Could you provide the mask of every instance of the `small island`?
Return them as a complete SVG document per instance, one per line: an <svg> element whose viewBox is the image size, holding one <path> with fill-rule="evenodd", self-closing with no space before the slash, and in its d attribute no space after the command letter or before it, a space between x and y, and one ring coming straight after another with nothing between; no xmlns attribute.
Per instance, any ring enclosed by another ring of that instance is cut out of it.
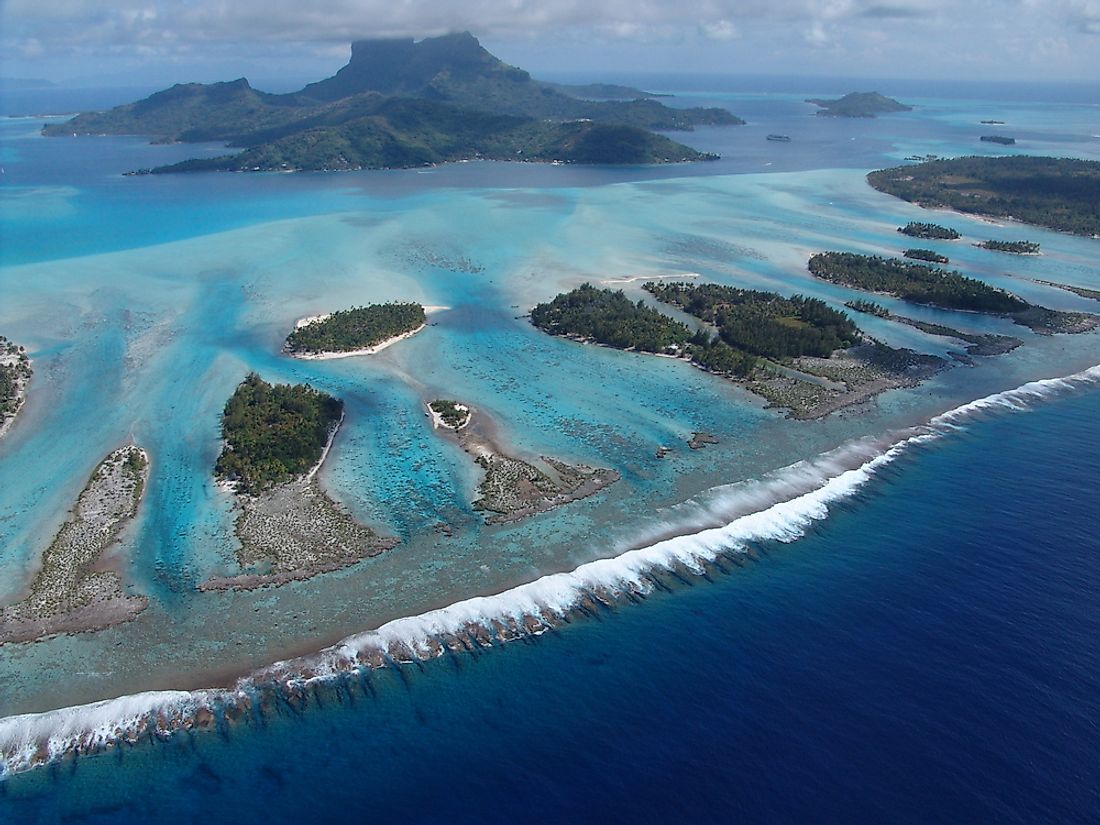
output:
<svg viewBox="0 0 1100 825"><path fill-rule="evenodd" d="M822 108L815 115L830 117L861 118L875 118L878 114L911 111L912 107L901 103L895 99L884 96L877 92L851 92L836 100L820 99L807 99L806 102Z"/></svg>
<svg viewBox="0 0 1100 825"><path fill-rule="evenodd" d="M485 524L500 524L511 523L593 495L622 478L617 471L580 464L570 464L546 455L539 456L538 464L511 456L497 445L488 428L468 428L473 418L470 406L456 401L436 400L428 405L434 429L447 431L485 472L477 488L477 497L472 503L473 510L484 513Z"/></svg>
<svg viewBox="0 0 1100 825"><path fill-rule="evenodd" d="M984 135L979 138L981 142L987 142L1002 145L1014 145L1016 142L1015 138L997 135Z"/></svg>
<svg viewBox="0 0 1100 825"><path fill-rule="evenodd" d="M433 425L445 427L457 432L467 426L471 419L471 412L470 407L456 401L437 399L428 404L429 410L433 418Z"/></svg>
<svg viewBox="0 0 1100 825"><path fill-rule="evenodd" d="M135 517L146 486L149 465L148 456L140 447L131 444L111 452L95 469L77 500L68 520L64 523L42 556L41 565L32 582L26 597L17 603L0 609L0 644L31 641L59 634L98 630L130 620L147 607L147 598L126 594L115 562L104 557L124 529Z"/></svg>
<svg viewBox="0 0 1100 825"><path fill-rule="evenodd" d="M24 348L13 343L4 336L0 336L0 438L14 425L15 420L25 401L28 386L33 372L29 357Z"/></svg>
<svg viewBox="0 0 1100 825"><path fill-rule="evenodd" d="M1040 244L1036 242L1026 241L1010 241L986 240L975 245L984 249L1003 252L1020 255L1036 255L1040 254Z"/></svg>
<svg viewBox="0 0 1100 825"><path fill-rule="evenodd" d="M950 263L949 257L928 249L918 248L910 248L903 251L903 257L942 265Z"/></svg>
<svg viewBox="0 0 1100 825"><path fill-rule="evenodd" d="M300 320L284 344L284 352L296 358L317 360L373 354L398 341L416 334L426 327L425 307L415 303L387 303L368 305Z"/></svg>
<svg viewBox="0 0 1100 825"><path fill-rule="evenodd" d="M700 323L696 330L640 302L632 302L623 294L585 284L533 309L530 320L543 331L582 342L684 359L703 370L734 381L798 419L817 418L863 402L888 389L912 385L943 366L943 359L891 348L864 336L845 314L832 309L820 300L711 284L650 281L642 287L653 296L696 317Z"/></svg>
<svg viewBox="0 0 1100 825"><path fill-rule="evenodd" d="M957 240L962 236L957 230L932 223L922 222L910 222L903 227L899 227L897 231L911 237L923 239L946 240Z"/></svg>
<svg viewBox="0 0 1100 825"><path fill-rule="evenodd" d="M816 277L845 286L892 296L915 303L947 309L991 314L1006 317L1041 334L1082 332L1094 328L1100 321L1100 317L1079 313L1061 312L1030 304L1014 294L961 274L931 266L895 259L844 252L826 252L814 255L808 262L809 271Z"/></svg>
<svg viewBox="0 0 1100 825"><path fill-rule="evenodd" d="M239 512L234 529L241 544L236 555L243 574L210 579L199 587L204 590L243 589L282 584L342 568L396 546L396 540L383 537L355 521L321 489L315 477L326 456L344 415L342 402L307 385L270 385L253 372L241 383L225 406L222 427L225 444L214 470L226 490L234 493Z"/></svg>
<svg viewBox="0 0 1100 825"><path fill-rule="evenodd" d="M929 208L947 208L966 213L995 218L1006 218L1079 235L1100 236L1100 161L1094 161L1021 155L998 157L963 157L890 168L869 173L867 180L874 189Z"/></svg>

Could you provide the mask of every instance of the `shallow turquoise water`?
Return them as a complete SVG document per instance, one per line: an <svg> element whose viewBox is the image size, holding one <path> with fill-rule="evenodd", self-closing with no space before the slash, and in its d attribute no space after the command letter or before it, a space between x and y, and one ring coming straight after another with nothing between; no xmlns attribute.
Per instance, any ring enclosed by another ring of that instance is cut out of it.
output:
<svg viewBox="0 0 1100 825"><path fill-rule="evenodd" d="M198 687L405 615L513 586L728 516L715 487L760 476L865 435L881 436L963 402L1037 378L1068 374L1100 362L1096 335L1042 339L1006 322L907 307L905 313L965 329L1016 334L1028 344L1010 356L947 372L915 392L886 394L868 410L810 423L788 422L740 389L676 362L582 346L540 335L521 317L533 304L579 283L689 272L724 283L817 295L838 305L856 294L809 278L806 257L824 248L891 254L905 246L895 227L928 214L868 189L863 174L934 141L944 153L970 151L974 120L1000 104L926 99L912 116L853 122L812 118L796 98L751 100L752 124L739 129L698 131L691 140L728 157L714 164L655 169L602 169L475 163L430 170L330 175L123 177L120 172L177 158L193 147L152 147L132 139L46 139L37 136L38 120L1 122L6 170L1 190L0 331L30 348L37 374L22 421L0 445L0 490L0 598L17 594L91 469L111 448L132 437L153 452L147 503L120 550L134 589L150 596L152 607L135 622L105 632L0 651L0 715L108 697L144 688ZM199 595L194 585L234 566L230 507L211 480L222 403L249 369L270 380L307 381L345 399L349 416L321 476L325 486L360 518L403 541L395 550L347 570L270 591ZM487 528L468 507L477 474L467 455L431 432L421 404L439 394L471 402L520 455L547 454L619 470L624 480L600 495L517 525ZM1096 303L1032 282L1041 277L1100 289L1095 241L1026 228L1045 255L1024 261L974 249L974 239L1019 237L1020 228L942 215L967 236L948 252L964 269L1053 308L1088 310ZM277 354L295 318L353 304L396 299L441 306L427 331L372 358L298 363ZM1012 116L1034 133L1031 146L1097 156L1087 142L1061 143L1064 128L1088 124L1092 109L1075 104L1045 130L1042 105L1014 103ZM950 344L907 328L862 318L868 330L892 343L943 354ZM718 434L722 444L693 453L684 443L698 429ZM762 135L776 130L797 137L791 144L767 143ZM737 109L744 95L707 93ZM442 520L456 527L450 540L431 529ZM676 448L663 462L653 458L659 444ZM640 296L639 280L620 285Z"/></svg>

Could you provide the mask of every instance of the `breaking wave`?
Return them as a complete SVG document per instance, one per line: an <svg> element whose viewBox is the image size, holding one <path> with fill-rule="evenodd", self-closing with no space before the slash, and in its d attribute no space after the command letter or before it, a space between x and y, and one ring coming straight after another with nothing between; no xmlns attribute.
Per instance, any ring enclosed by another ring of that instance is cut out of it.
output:
<svg viewBox="0 0 1100 825"><path fill-rule="evenodd" d="M552 574L494 595L473 597L436 610L394 620L311 655L275 663L241 678L232 689L146 692L79 706L0 719L0 777L35 767L68 755L94 753L114 745L167 738L177 731L222 725L280 703L305 704L307 690L315 684L400 663L430 659L452 651L470 650L540 633L571 619L667 587L660 575L680 577L742 564L757 542L791 542L803 536L812 524L827 518L830 506L853 496L881 470L913 446L946 436L969 418L989 411L1025 411L1041 400L1100 383L1100 364L1068 377L1036 381L965 404L884 441L860 440L812 460L795 464L763 480L717 488L708 504L666 529L684 531L608 558L588 562L569 572ZM717 526L695 528L722 515L726 520Z"/></svg>

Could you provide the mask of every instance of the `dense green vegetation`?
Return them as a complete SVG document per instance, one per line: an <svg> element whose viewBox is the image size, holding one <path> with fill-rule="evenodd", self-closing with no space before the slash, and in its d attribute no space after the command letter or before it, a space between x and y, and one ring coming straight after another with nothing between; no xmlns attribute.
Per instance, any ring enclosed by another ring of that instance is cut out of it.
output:
<svg viewBox="0 0 1100 825"><path fill-rule="evenodd" d="M336 312L323 319L314 321L297 329L289 335L286 341L286 349L292 353L346 352L369 348L386 340L413 331L426 323L425 309L418 303L387 303L369 305Z"/></svg>
<svg viewBox="0 0 1100 825"><path fill-rule="evenodd" d="M210 170L331 170L406 167L475 158L629 164L704 160L711 158L650 130L689 130L700 124L734 124L743 122L722 108L672 108L641 96L632 100L585 100L558 87L533 80L527 72L500 62L467 33L424 39L361 41L353 44L351 62L332 77L283 96L255 91L244 78L229 83L180 85L107 112L83 114L65 123L45 126L43 134L148 134L161 141L223 141L246 150L236 155L188 161L155 170L172 172ZM594 87L594 91L625 93L636 91L625 87Z"/></svg>
<svg viewBox="0 0 1100 825"><path fill-rule="evenodd" d="M649 282L643 287L660 301L677 306L692 315L715 326L722 341L734 348L751 354L774 359L783 359L807 355L827 357L835 350L851 346L858 340L859 331L847 315L831 308L821 300L797 295L787 299L775 293L743 289L715 284L695 284L664 282Z"/></svg>
<svg viewBox="0 0 1100 825"><path fill-rule="evenodd" d="M836 100L818 99L807 99L806 102L822 107L816 114L822 116L857 118L872 118L881 113L912 111L911 107L876 92L852 92Z"/></svg>
<svg viewBox="0 0 1100 825"><path fill-rule="evenodd" d="M751 374L756 365L756 359L751 355L732 347L720 338L701 330L694 333L683 323L673 319L639 301L631 302L623 292L597 288L585 284L570 292L559 295L550 302L536 306L531 315L532 323L547 333L593 341L617 348L687 357L701 368L723 375L741 377Z"/></svg>
<svg viewBox="0 0 1100 825"><path fill-rule="evenodd" d="M215 465L215 474L222 479L235 482L239 492L255 494L308 472L320 459L326 444L342 413L343 405L340 400L305 385L270 385L254 373L250 373L238 387L225 406L222 423L222 434L226 444Z"/></svg>
<svg viewBox="0 0 1100 825"><path fill-rule="evenodd" d="M470 416L470 411L469 407L453 400L438 399L430 402L429 406L435 413L439 415L444 425L453 429L458 429L466 423Z"/></svg>
<svg viewBox="0 0 1100 825"><path fill-rule="evenodd" d="M856 299L845 302L845 306L853 310L861 313L868 314L878 317L887 318L891 317L890 311L881 305L875 302L861 299Z"/></svg>
<svg viewBox="0 0 1100 825"><path fill-rule="evenodd" d="M635 303L628 299L623 292L597 288L587 283L569 292L558 295L551 302L538 304L531 312L531 321L538 328L551 334L587 340L622 349L632 349L655 353L678 354L692 335L688 327L639 301Z"/></svg>
<svg viewBox="0 0 1100 825"><path fill-rule="evenodd" d="M761 358L785 360L804 355L828 357L834 350L851 346L860 338L858 329L844 313L833 310L820 300L798 296L786 299L778 294L710 284L649 282L643 287L659 300L678 307L716 329L713 333L703 327L693 332L686 325L640 302L631 302L623 292L595 288L588 283L535 308L530 316L534 324L548 333L599 342L613 347L682 356L703 369L726 376L742 378L752 376Z"/></svg>
<svg viewBox="0 0 1100 825"><path fill-rule="evenodd" d="M923 239L954 240L961 237L960 233L952 228L944 227L933 223L911 222L904 227L900 227L897 231L908 236Z"/></svg>
<svg viewBox="0 0 1100 825"><path fill-rule="evenodd" d="M16 345L3 336L0 336L0 425L17 412L22 403L22 389L31 376L32 372L29 360L24 348Z"/></svg>
<svg viewBox="0 0 1100 825"><path fill-rule="evenodd" d="M889 294L912 302L954 309L1003 314L1009 314L1027 310L1031 305L1016 296L955 271L948 271L923 264L911 263L901 260L843 252L827 252L811 256L808 265L810 272L815 276L834 283L869 291Z"/></svg>
<svg viewBox="0 0 1100 825"><path fill-rule="evenodd" d="M1100 162L1049 157L1013 156L996 158L968 157L934 161L872 172L867 178L872 187L905 200L929 207L947 207L963 212L996 217L1010 217L1024 222L1082 235L1100 235Z"/></svg>
<svg viewBox="0 0 1100 825"><path fill-rule="evenodd" d="M1040 250L1040 244L1036 242L1026 241L1009 241L987 240L976 245L982 248L991 250L1025 255L1032 254L1039 254Z"/></svg>
<svg viewBox="0 0 1100 825"><path fill-rule="evenodd" d="M939 264L949 264L949 258L932 250L920 248L910 248L903 251L904 257Z"/></svg>

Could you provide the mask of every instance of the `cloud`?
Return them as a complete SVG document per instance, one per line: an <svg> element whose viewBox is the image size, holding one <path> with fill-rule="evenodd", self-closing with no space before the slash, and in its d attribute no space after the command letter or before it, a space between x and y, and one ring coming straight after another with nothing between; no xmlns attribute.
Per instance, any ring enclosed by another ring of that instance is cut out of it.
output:
<svg viewBox="0 0 1100 825"><path fill-rule="evenodd" d="M114 0L110 5L97 0L6 0L3 13L5 28L60 43L164 43L235 41L343 42L364 36L423 36L464 29L486 36L512 36L553 29L589 27L639 39L662 33L695 28L706 38L721 40L735 37L742 22L801 23L864 17L918 17L941 8L943 0L907 0L887 5L878 0L700 0L688 8L675 0L507 0L327 0L198 0Z"/></svg>
<svg viewBox="0 0 1100 825"><path fill-rule="evenodd" d="M706 38L713 40L724 41L732 40L739 36L739 32L736 26L730 21L726 19L722 19L714 22L700 24L700 30Z"/></svg>
<svg viewBox="0 0 1100 825"><path fill-rule="evenodd" d="M1090 65L1099 65L1100 0L973 0L964 4L949 0L692 0L557 0L111 0L0 0L0 58L6 62L42 49L56 61L106 58L183 63L215 56L224 62L251 56L257 64L270 65L273 55L289 61L345 54L350 40L373 37L424 37L465 29L494 44L528 44L530 51L555 56L555 44L569 44L578 53L621 56L621 64L649 68L657 51L674 60L676 68L768 70L755 59L766 55L776 65L821 70L827 57L836 72L935 69L945 73L953 66L968 70L985 59L992 75L999 60L1024 73L1041 50L1040 43L1067 42L1057 65L1035 64L1047 73L1064 71L1086 76ZM1011 22L1007 29L997 30L997 21ZM707 58L727 64L707 66ZM866 46L878 43L873 56ZM737 50L724 46L736 39Z"/></svg>

